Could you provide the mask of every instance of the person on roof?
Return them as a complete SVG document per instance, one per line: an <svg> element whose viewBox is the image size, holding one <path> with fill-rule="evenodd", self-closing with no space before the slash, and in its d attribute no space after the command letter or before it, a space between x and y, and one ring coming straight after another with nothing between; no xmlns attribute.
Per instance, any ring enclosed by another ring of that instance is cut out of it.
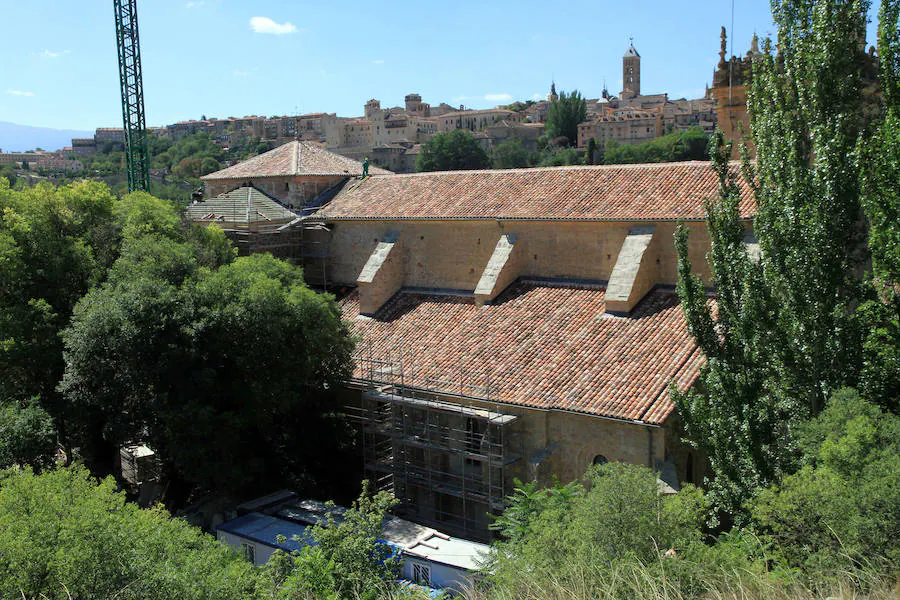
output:
<svg viewBox="0 0 900 600"><path fill-rule="evenodd" d="M362 178L364 178L368 176L369 165L369 161L368 157L365 157L363 162L362 164L363 168L362 173Z"/></svg>

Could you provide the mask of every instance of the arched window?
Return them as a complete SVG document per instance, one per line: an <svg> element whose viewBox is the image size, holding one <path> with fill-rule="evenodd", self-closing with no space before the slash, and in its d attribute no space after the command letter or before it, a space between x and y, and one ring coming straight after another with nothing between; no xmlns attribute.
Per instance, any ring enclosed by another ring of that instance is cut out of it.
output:
<svg viewBox="0 0 900 600"><path fill-rule="evenodd" d="M592 464L595 465L602 465L608 463L609 461L604 455L598 454L593 459Z"/></svg>

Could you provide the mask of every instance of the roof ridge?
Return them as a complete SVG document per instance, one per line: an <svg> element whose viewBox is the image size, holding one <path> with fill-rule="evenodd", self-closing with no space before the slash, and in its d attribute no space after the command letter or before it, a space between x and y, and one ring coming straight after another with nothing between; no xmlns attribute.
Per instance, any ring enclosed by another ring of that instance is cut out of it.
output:
<svg viewBox="0 0 900 600"><path fill-rule="evenodd" d="M599 165L571 165L523 168L456 170L419 172L413 173L396 173L389 176L393 178L459 174L486 173L536 173L554 171L597 170L634 169L687 167L698 167L705 166L711 168L711 162L700 160L687 161L664 162L654 163L642 163ZM387 176L386 175L370 175L370 179L379 179ZM735 163L740 161L729 161Z"/></svg>

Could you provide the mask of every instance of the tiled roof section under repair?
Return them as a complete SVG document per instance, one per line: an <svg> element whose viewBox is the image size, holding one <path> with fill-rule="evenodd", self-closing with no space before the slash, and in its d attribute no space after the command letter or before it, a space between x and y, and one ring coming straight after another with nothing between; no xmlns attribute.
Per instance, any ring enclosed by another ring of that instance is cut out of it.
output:
<svg viewBox="0 0 900 600"><path fill-rule="evenodd" d="M201 177L202 180L247 179L266 177L279 177L303 175L337 175L358 176L362 174L362 163L327 150L309 142L293 141L227 168ZM390 171L371 166L368 172L372 175L391 175Z"/></svg>
<svg viewBox="0 0 900 600"><path fill-rule="evenodd" d="M243 225L250 225L289 222L298 216L277 201L256 188L251 186L244 186L207 200L190 204L185 210L187 218L195 222L215 222L224 226Z"/></svg>
<svg viewBox="0 0 900 600"><path fill-rule="evenodd" d="M404 385L425 388L448 394L467 395L465 390L489 388L491 401L542 409L558 409L623 420L661 424L674 408L667 389L671 381L684 390L698 377L703 358L687 329L676 294L661 290L651 291L629 317L604 314L604 289L525 281L512 284L492 305L477 307L471 298L451 295L430 295L404 291L396 295L371 318L359 316L358 296L355 290L340 302L344 315L360 338L361 359L355 376L365 378L365 358L402 364Z"/></svg>
<svg viewBox="0 0 900 600"><path fill-rule="evenodd" d="M718 178L707 161L653 164L563 167L503 170L433 172L370 178L359 185L346 188L317 214L330 220L353 219L489 219L588 220L612 221L625 220L700 220L705 218L704 202L718 193ZM747 182L738 177L742 192L741 216L749 219L757 211Z"/></svg>

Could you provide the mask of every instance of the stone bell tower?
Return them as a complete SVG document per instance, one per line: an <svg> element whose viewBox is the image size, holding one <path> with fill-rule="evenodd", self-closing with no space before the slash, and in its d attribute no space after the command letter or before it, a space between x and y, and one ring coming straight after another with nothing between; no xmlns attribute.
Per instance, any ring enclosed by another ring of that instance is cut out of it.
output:
<svg viewBox="0 0 900 600"><path fill-rule="evenodd" d="M633 45L633 39L631 39L629 47L623 57L623 86L622 97L634 97L641 95L641 57Z"/></svg>

